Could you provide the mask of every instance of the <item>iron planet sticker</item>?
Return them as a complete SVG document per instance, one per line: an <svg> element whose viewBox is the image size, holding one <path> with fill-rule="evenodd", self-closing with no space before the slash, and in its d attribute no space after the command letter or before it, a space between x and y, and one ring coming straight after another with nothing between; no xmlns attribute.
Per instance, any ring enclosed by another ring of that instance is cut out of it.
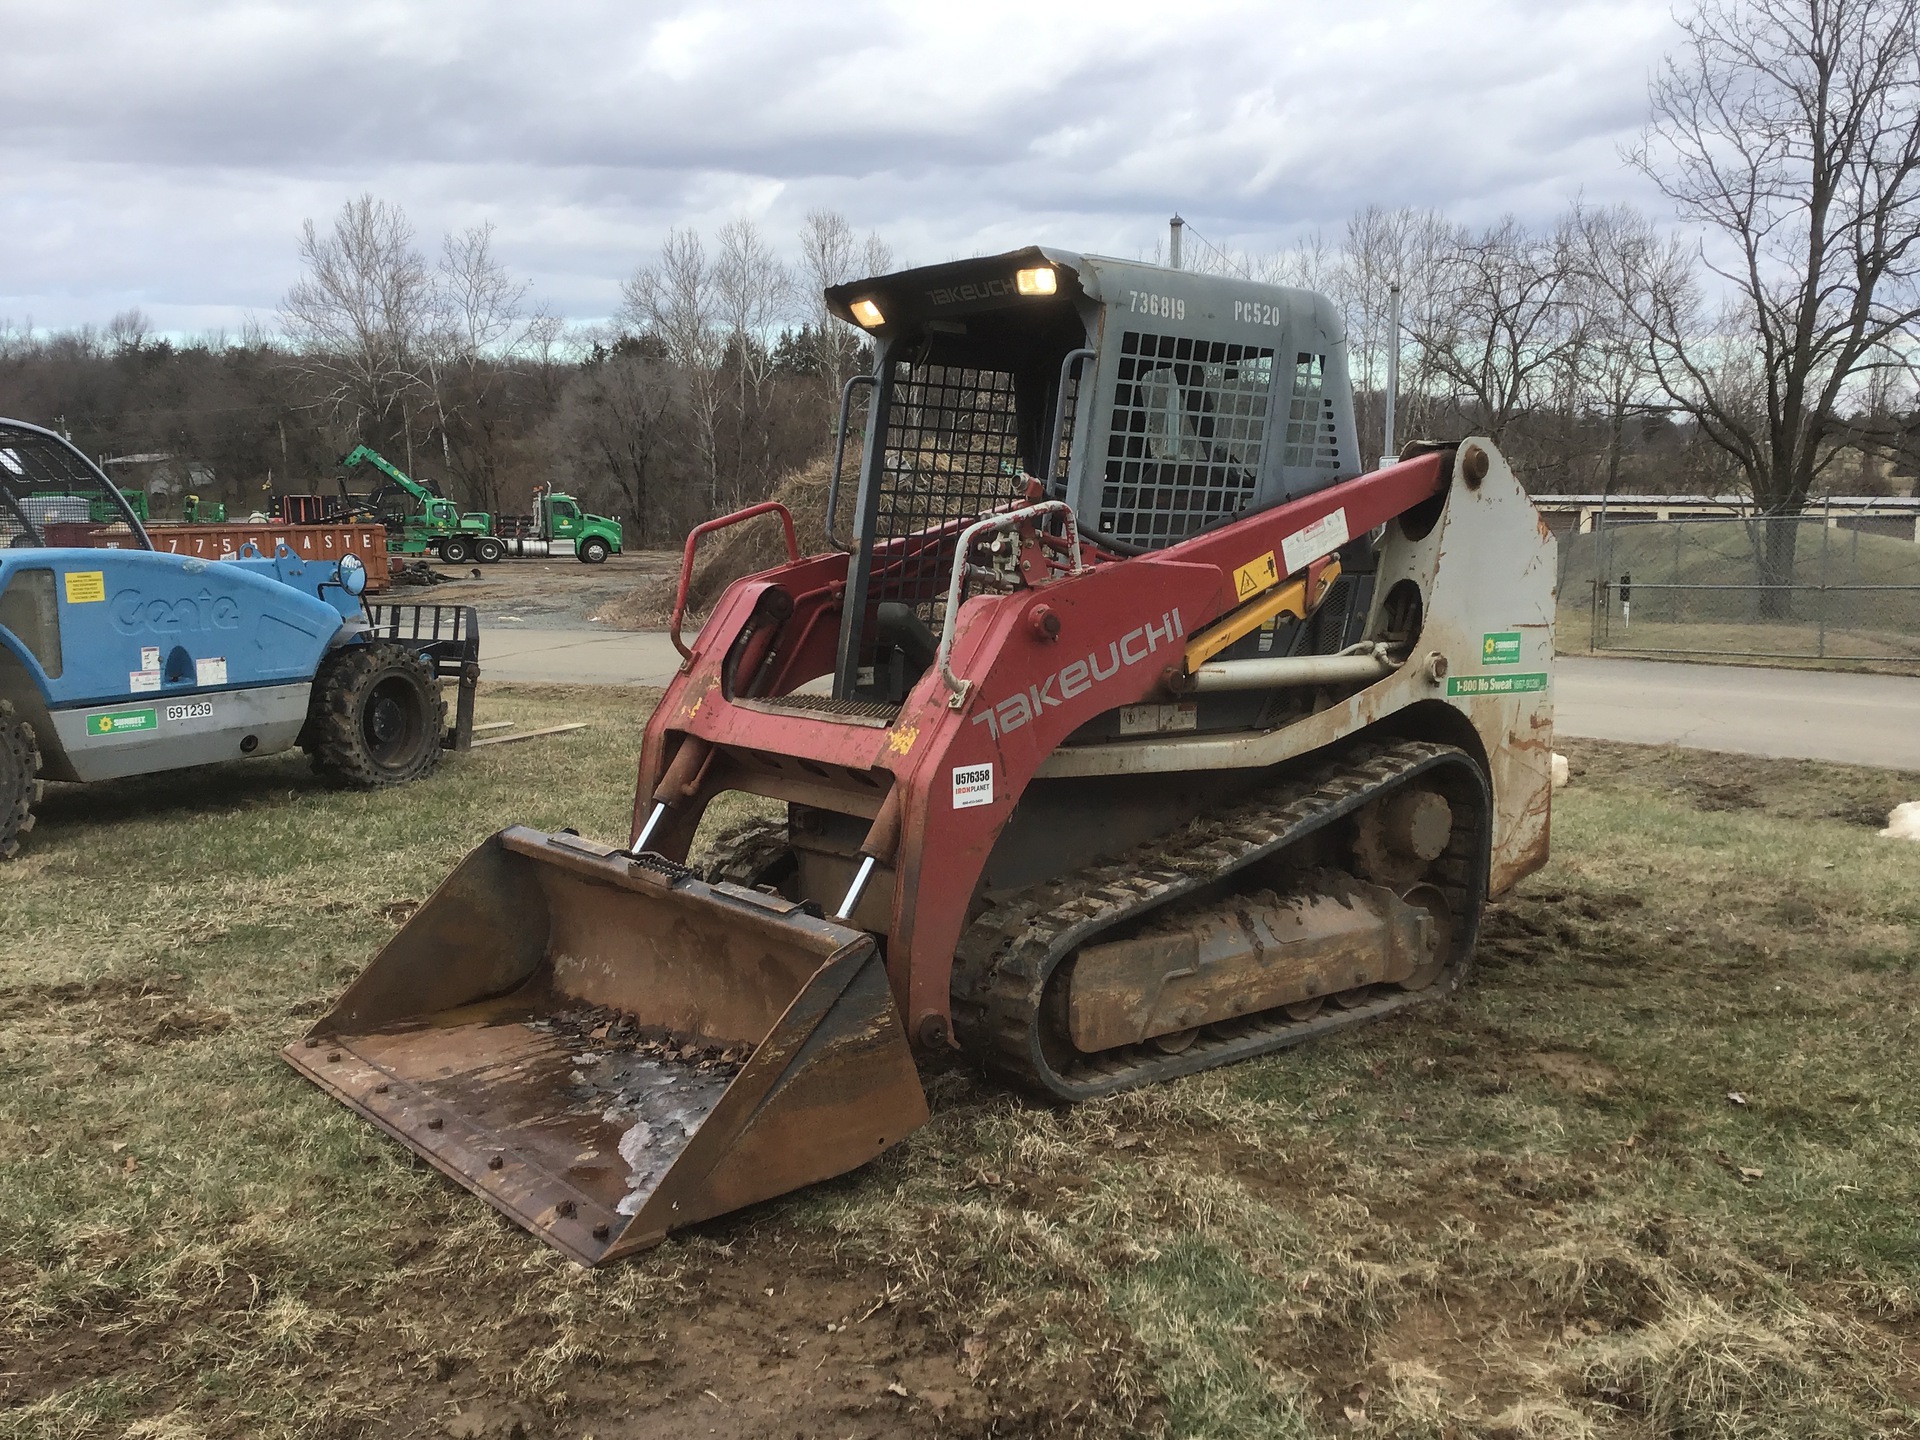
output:
<svg viewBox="0 0 1920 1440"><path fill-rule="evenodd" d="M952 807L958 809L989 805L993 802L993 767L991 763L957 766L952 769Z"/></svg>

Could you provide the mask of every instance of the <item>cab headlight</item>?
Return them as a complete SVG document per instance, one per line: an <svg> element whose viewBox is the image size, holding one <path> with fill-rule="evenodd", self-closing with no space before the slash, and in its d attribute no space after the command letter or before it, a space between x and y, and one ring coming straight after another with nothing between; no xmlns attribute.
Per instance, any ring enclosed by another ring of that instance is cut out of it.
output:
<svg viewBox="0 0 1920 1440"><path fill-rule="evenodd" d="M349 554L341 559L338 565L338 579L340 584L349 594L357 597L363 594L366 589L368 581L368 573L364 562L356 555Z"/></svg>
<svg viewBox="0 0 1920 1440"><path fill-rule="evenodd" d="M1016 286L1019 294L1029 296L1048 296L1057 293L1057 273L1051 266L1020 269L1016 274Z"/></svg>
<svg viewBox="0 0 1920 1440"><path fill-rule="evenodd" d="M876 303L870 299L861 299L852 303L850 310L855 320L864 328L875 329L884 323L884 315Z"/></svg>

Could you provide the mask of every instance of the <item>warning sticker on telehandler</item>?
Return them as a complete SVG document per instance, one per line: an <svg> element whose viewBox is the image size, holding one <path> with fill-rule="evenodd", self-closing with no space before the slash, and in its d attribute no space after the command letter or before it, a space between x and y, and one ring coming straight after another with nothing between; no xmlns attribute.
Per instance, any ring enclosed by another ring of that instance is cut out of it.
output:
<svg viewBox="0 0 1920 1440"><path fill-rule="evenodd" d="M73 571L64 574L66 600L68 604L102 603L106 600L104 571Z"/></svg>
<svg viewBox="0 0 1920 1440"><path fill-rule="evenodd" d="M956 809L992 804L993 799L993 767L991 763L954 767L952 771L952 805Z"/></svg>

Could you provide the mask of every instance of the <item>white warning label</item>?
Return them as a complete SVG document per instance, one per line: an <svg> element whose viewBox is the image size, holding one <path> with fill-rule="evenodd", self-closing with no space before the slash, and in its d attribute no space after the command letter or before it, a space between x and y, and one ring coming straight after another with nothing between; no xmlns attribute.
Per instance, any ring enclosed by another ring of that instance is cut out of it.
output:
<svg viewBox="0 0 1920 1440"><path fill-rule="evenodd" d="M1285 538L1282 543L1282 557L1286 573L1293 574L1345 544L1350 538L1345 508L1340 508Z"/></svg>
<svg viewBox="0 0 1920 1440"><path fill-rule="evenodd" d="M993 800L993 767L991 763L953 767L952 774L953 808L958 809L991 804Z"/></svg>

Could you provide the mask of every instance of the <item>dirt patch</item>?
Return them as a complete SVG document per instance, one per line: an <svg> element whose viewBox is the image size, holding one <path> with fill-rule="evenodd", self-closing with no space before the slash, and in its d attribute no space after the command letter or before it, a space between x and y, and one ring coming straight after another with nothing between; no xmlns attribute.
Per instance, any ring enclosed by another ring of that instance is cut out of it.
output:
<svg viewBox="0 0 1920 1440"><path fill-rule="evenodd" d="M1753 785L1745 780L1699 775L1690 775L1683 778L1678 788L1691 799L1696 808L1706 811L1729 811L1759 809L1762 803Z"/></svg>
<svg viewBox="0 0 1920 1440"><path fill-rule="evenodd" d="M472 605L479 610L483 635L531 629L582 628L603 608L649 580L677 574L680 556L677 550L628 551L597 565L586 565L570 557L506 560L490 566L436 567L449 581L429 588L399 591L394 598L409 603Z"/></svg>
<svg viewBox="0 0 1920 1440"><path fill-rule="evenodd" d="M898 1305L885 1275L843 1265L813 1243L763 1234L745 1253L717 1255L682 1271L678 1294L644 1335L614 1318L542 1393L510 1339L522 1335L534 1356L555 1341L538 1327L505 1322L495 1333L500 1350L464 1357L464 1342L431 1362L428 1375L404 1410L372 1428L374 1434L444 1433L455 1436L591 1434L599 1438L705 1434L731 1440L779 1434L879 1437L985 1433L993 1421L1012 1418L992 1389L967 1377L958 1351L922 1316ZM510 1311L513 1297L500 1297L499 1309Z"/></svg>
<svg viewBox="0 0 1920 1440"><path fill-rule="evenodd" d="M703 619L729 584L738 578L786 563L788 558L781 526L775 516L763 516L708 537L699 549L687 602L689 622ZM818 555L832 548L826 533L826 507L831 475L831 457L823 457L789 474L776 486L770 498L786 506L792 515L801 555ZM646 582L598 609L593 618L617 628L649 630L668 626L677 588L677 571ZM849 491L843 484L843 501Z"/></svg>
<svg viewBox="0 0 1920 1440"><path fill-rule="evenodd" d="M1741 755L1666 746L1644 746L1565 737L1556 743L1567 756L1575 783L1623 784L1679 794L1703 811L1755 811L1790 820L1838 820L1844 823L1881 828L1893 807L1920 794L1920 773Z"/></svg>
<svg viewBox="0 0 1920 1440"><path fill-rule="evenodd" d="M763 1227L736 1243L697 1242L681 1248L659 1300L638 1312L624 1302L595 1319L590 1295L581 1296L579 1324L528 1313L519 1287L480 1284L443 1272L432 1236L421 1234L376 1302L355 1291L315 1292L274 1303L331 1318L324 1335L289 1368L330 1396L332 1411L319 1433L365 1436L543 1437L701 1435L733 1440L774 1435L854 1437L1011 1435L1045 1429L1055 1402L1005 1382L904 1300L902 1288L885 1272L843 1260L818 1236ZM242 1276L215 1294L180 1307L162 1330L81 1323L28 1348L0 1384L0 1405L25 1405L46 1394L110 1380L156 1348L187 1341L203 1327L261 1326L263 1301ZM190 1379L179 1391L150 1396L149 1418L191 1416L213 1436L249 1434L242 1420L203 1413Z"/></svg>
<svg viewBox="0 0 1920 1440"><path fill-rule="evenodd" d="M230 1013L193 1004L182 997L183 977L171 974L155 977L106 977L92 982L26 986L0 991L0 1021L36 1017L53 1017L97 1040L140 1045L164 1045L196 1038L226 1029L233 1022Z"/></svg>

